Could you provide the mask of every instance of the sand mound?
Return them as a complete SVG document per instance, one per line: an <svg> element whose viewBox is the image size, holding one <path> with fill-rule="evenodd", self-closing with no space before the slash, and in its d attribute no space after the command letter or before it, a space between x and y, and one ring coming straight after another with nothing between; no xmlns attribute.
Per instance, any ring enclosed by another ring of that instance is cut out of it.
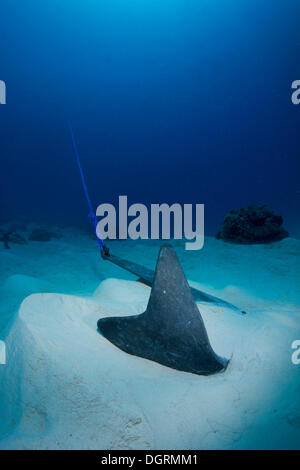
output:
<svg viewBox="0 0 300 470"><path fill-rule="evenodd" d="M298 369L291 363L291 344L299 335L299 318L279 315L275 312L258 312L254 315L242 316L223 310L221 314L202 306L201 310L213 346L218 354L232 356L228 370L224 373L209 377L202 377L173 370L147 360L128 355L114 347L96 331L97 320L101 317L124 314L141 310L147 301L150 290L131 281L106 280L97 290L93 297L86 298L57 294L33 294L24 300L6 340L8 364L0 367L0 448L79 449L169 449L294 447L300 438L299 428L294 418L300 415L298 395L299 391Z"/></svg>

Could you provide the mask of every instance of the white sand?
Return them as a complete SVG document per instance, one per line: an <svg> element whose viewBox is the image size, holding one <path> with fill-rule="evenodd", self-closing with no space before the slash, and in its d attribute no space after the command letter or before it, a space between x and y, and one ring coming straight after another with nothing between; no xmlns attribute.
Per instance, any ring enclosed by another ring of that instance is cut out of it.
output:
<svg viewBox="0 0 300 470"><path fill-rule="evenodd" d="M181 242L174 243L188 278L196 285L209 293L220 296L246 310L249 314L242 316L232 311L199 304L212 344L218 354L231 358L230 366L225 373L209 377L202 377L173 370L143 359L131 356L119 350L98 334L96 324L100 317L141 313L146 307L150 289L133 281L135 277L100 259L93 240L82 234L65 230L63 239L45 243L33 242L25 246L11 245L11 250L0 249L1 303L0 324L3 328L0 338L6 341L8 363L0 366L0 448L11 448L186 449L291 448L300 447L300 367L291 363L292 342L300 338L300 294L299 275L300 241L291 238L271 245L238 246L207 238L204 249L198 252L185 252ZM150 267L154 267L158 250L158 242L113 242L110 246L114 253Z"/></svg>

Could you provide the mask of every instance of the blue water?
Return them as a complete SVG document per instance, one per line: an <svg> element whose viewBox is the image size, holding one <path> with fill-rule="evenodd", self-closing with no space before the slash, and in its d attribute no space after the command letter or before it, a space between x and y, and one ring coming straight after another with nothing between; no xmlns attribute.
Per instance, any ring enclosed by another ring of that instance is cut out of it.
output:
<svg viewBox="0 0 300 470"><path fill-rule="evenodd" d="M130 203L205 203L205 234L215 234L229 209L265 203L284 218L284 225L291 235L299 238L300 172L299 145L300 105L291 104L292 82L300 79L300 0L0 0L0 80L5 81L7 89L7 104L0 106L0 222L22 220L88 227L88 209L82 188L67 122L72 124L87 183L94 206L107 202L117 204L119 195L127 195ZM72 246L67 236L60 243L42 245L31 242L28 250L22 245L14 245L11 250L5 250L1 241L0 304L0 335L13 321L20 303L29 293L48 292L89 295L106 276L119 277L117 268L105 265L98 255L95 241L87 238L84 248L75 235ZM235 292L249 293L253 303L271 298L281 306L286 299L286 310L298 302L297 277L299 241L289 240L287 245L258 246L248 257L248 246L220 245L219 256L215 255L216 240L210 239L202 253L184 255L183 267L191 278L212 288L231 292L233 304ZM266 442L270 448L299 448L299 414L293 401L299 388L295 373L290 383L278 382L278 402L259 418L255 427L247 429L237 446L260 447ZM14 425L19 417L19 384L23 378L16 367L9 381L9 402L16 403ZM26 438L26 420L38 423L43 410L30 407L25 398L24 405L28 412L22 424ZM123 256L143 264L147 250L134 244L135 258L123 243ZM10 406L2 399L2 427L7 425ZM296 428L293 436L281 428L285 421ZM249 416L255 411L255 399L266 391L257 389ZM291 366L287 343L287 368ZM153 268L157 250L153 244ZM72 436L66 427L66 443ZM239 391L235 390L239 407ZM41 407L48 406L41 398Z"/></svg>
<svg viewBox="0 0 300 470"><path fill-rule="evenodd" d="M240 1L202 0L42 0L1 0L0 41L1 46L0 77L7 84L7 104L0 107L1 163L1 221L23 217L33 220L85 224L87 212L68 132L67 119L72 122L94 205L106 202L116 202L119 195L128 195L130 203L206 203L206 233L214 233L228 209L255 203L265 203L284 216L287 228L296 234L300 197L299 174L299 137L300 108L291 103L291 82L300 78L300 42L299 23L300 3L294 0L246 0Z"/></svg>

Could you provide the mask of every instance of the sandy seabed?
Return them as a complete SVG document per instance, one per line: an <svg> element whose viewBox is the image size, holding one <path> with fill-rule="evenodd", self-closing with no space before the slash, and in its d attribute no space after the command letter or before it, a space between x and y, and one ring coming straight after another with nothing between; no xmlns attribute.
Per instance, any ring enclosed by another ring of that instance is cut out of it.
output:
<svg viewBox="0 0 300 470"><path fill-rule="evenodd" d="M0 313L0 339L6 342L7 365L0 365L0 449L300 449L300 366L292 363L292 343L300 338L300 241L290 238L268 245L234 245L206 236L204 248L199 251L185 251L183 241L172 241L190 284L230 302L248 313L242 316L235 311L209 304L198 303L213 347L217 353L230 359L230 365L224 373L206 377L176 371L144 359L131 356L119 350L97 332L97 320L101 317L142 313L146 307L151 289L136 282L136 278L101 258L93 239L81 232L68 229L57 229L63 238L48 242L29 242L25 245L12 244L10 251L0 247L1 308ZM154 269L160 242L148 241L110 242L112 253Z"/></svg>

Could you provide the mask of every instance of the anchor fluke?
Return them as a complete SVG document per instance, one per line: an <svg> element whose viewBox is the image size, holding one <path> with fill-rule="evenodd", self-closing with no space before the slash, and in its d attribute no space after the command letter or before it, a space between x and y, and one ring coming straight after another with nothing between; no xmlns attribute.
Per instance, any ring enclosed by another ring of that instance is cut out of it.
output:
<svg viewBox="0 0 300 470"><path fill-rule="evenodd" d="M100 319L97 324L102 335L120 349L130 354L148 359L178 370L203 375L210 375L224 370L228 364L228 360L220 357L214 352L210 344L204 323L175 252L171 245L163 245L160 250L156 267L153 284L147 308L143 314L126 317L113 317Z"/></svg>

